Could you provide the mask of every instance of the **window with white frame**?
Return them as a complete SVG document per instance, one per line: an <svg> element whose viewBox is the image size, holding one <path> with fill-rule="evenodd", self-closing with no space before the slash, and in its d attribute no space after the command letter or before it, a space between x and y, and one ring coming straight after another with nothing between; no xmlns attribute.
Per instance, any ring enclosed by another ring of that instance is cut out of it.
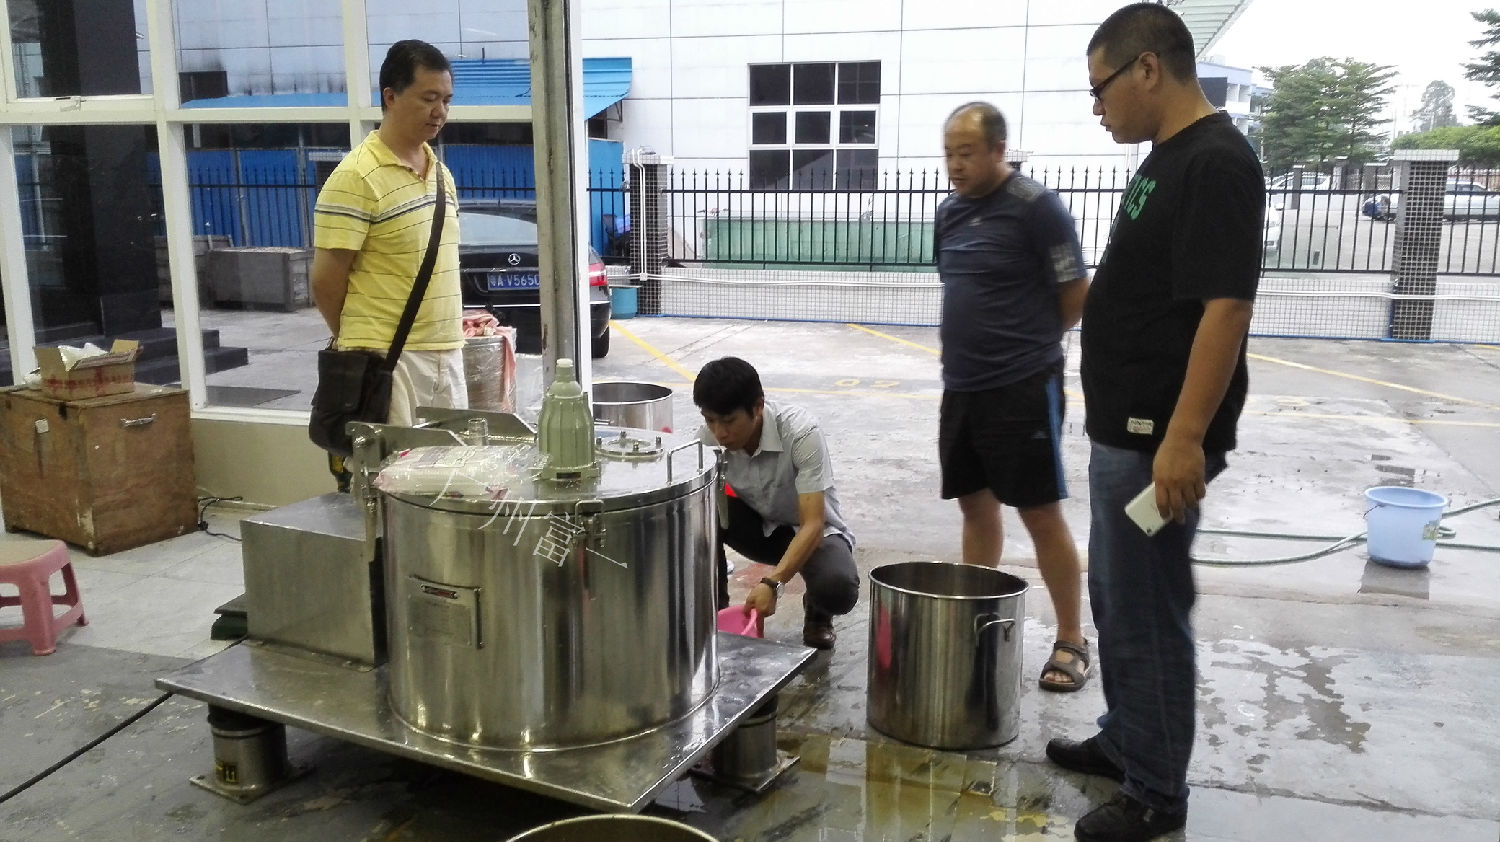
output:
<svg viewBox="0 0 1500 842"><path fill-rule="evenodd" d="M800 189L862 190L875 186L878 153L876 124L881 91L879 61L857 62L806 62L750 65L749 70L750 139L748 152L751 189L771 190Z"/></svg>

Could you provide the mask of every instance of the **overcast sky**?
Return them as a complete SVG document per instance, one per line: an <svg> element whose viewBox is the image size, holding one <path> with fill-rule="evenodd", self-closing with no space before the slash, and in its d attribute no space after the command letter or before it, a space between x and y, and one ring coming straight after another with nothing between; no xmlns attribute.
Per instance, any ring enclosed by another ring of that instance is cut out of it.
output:
<svg viewBox="0 0 1500 842"><path fill-rule="evenodd" d="M1467 122L1467 105L1482 105L1500 110L1492 94L1500 91L1464 80L1463 62L1476 60L1481 52L1467 43L1483 35L1483 26L1472 19L1470 12L1500 7L1500 0L1424 0L1397 2L1390 0L1250 0L1247 8L1209 52L1233 67L1298 64L1323 55L1393 65L1401 74L1393 80L1398 88L1389 100L1394 115L1400 117L1419 105L1421 95L1428 83L1440 79L1456 88L1455 112L1461 122Z"/></svg>

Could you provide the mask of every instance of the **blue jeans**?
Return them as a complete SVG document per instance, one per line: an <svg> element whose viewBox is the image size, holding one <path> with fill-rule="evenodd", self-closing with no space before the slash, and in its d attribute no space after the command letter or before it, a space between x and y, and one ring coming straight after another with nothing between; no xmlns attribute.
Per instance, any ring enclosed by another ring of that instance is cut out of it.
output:
<svg viewBox="0 0 1500 842"><path fill-rule="evenodd" d="M1107 711L1099 719L1099 746L1126 774L1121 791L1155 809L1178 813L1187 809L1186 773L1192 750L1196 721L1196 685L1195 644L1190 616L1196 596L1190 551L1200 517L1197 509L1190 510L1185 524L1170 522L1150 538L1124 514L1124 507L1151 482L1154 454L1093 443L1089 468L1091 511L1087 582L1098 636L1098 658ZM1206 453L1206 476L1212 480L1225 466L1223 453Z"/></svg>

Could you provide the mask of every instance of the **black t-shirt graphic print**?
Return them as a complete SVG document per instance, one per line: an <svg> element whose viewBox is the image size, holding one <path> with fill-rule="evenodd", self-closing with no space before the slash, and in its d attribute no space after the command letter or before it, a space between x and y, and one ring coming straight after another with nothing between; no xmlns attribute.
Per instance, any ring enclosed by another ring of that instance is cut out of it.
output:
<svg viewBox="0 0 1500 842"><path fill-rule="evenodd" d="M1164 435L1184 380L1190 350L1206 300L1221 298L1253 300L1259 281L1265 192L1262 170L1246 139L1223 114L1201 119L1159 145L1148 156L1128 184L1085 304L1082 331L1082 375L1089 437L1103 445L1153 451ZM1210 453L1234 449L1236 424L1249 388L1244 346L1227 393L1205 436L1204 449Z"/></svg>

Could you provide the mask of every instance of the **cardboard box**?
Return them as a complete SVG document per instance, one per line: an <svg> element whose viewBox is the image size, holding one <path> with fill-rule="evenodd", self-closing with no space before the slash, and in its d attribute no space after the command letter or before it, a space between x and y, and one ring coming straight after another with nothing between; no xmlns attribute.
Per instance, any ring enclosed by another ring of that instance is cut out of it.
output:
<svg viewBox="0 0 1500 842"><path fill-rule="evenodd" d="M108 353L79 359L66 359L62 350L56 347L35 347L41 378L41 389L47 396L63 400L73 400L134 391L134 364L139 351L139 341L116 339Z"/></svg>

